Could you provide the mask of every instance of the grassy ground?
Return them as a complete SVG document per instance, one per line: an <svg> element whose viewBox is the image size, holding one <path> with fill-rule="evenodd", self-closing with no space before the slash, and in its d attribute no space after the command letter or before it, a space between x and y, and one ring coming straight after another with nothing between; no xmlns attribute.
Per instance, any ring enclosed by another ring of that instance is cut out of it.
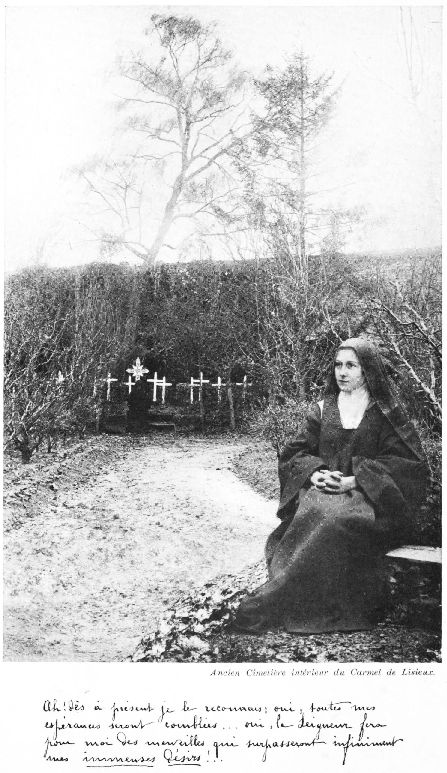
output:
<svg viewBox="0 0 447 773"><path fill-rule="evenodd" d="M250 484L257 491L269 499L279 500L279 488L277 468L277 455L273 448L268 444L261 441L251 445L243 450L234 460L234 469L237 475Z"/></svg>
<svg viewBox="0 0 447 773"><path fill-rule="evenodd" d="M243 634L232 629L233 614L243 596L254 589L266 579L264 562L259 562L235 575L222 576L203 586L199 593L184 595L174 600L163 625L153 634L144 638L131 659L135 662L180 662L243 663L342 662L435 662L440 660L440 637L438 633L398 624L390 617L379 624L371 631L348 633L337 633L302 636L279 630L274 630L255 635Z"/></svg>

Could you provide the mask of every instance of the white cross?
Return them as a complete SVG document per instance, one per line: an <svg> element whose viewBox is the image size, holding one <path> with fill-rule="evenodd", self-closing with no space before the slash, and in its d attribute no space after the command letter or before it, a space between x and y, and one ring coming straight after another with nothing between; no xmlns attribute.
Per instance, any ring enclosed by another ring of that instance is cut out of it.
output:
<svg viewBox="0 0 447 773"><path fill-rule="evenodd" d="M156 394L157 386L162 382L158 380L157 373L155 371L154 376L152 379L148 378L147 380L149 383L153 383L153 396L152 401L156 403Z"/></svg>
<svg viewBox="0 0 447 773"><path fill-rule="evenodd" d="M220 404L222 397L221 393L222 387L226 387L226 383L222 382L220 375L217 378L217 383L213 384L210 385L213 387L217 387L217 391L218 401Z"/></svg>
<svg viewBox="0 0 447 773"><path fill-rule="evenodd" d="M251 387L253 383L247 383L247 375L245 375L243 379L243 382L236 382L236 386L242 386L242 399L245 400L247 387Z"/></svg>
<svg viewBox="0 0 447 773"><path fill-rule="evenodd" d="M160 386L162 387L162 404L166 403L165 402L166 388L172 385L172 383L166 381L166 377L164 375L163 379L158 379L157 372L154 372L154 379L147 379L148 382L153 383L153 396L152 401L156 403L157 397L157 387Z"/></svg>
<svg viewBox="0 0 447 773"><path fill-rule="evenodd" d="M61 385L65 380L65 378L60 370L59 369L58 374L55 378L56 382L57 380L58 385Z"/></svg>
<svg viewBox="0 0 447 773"><path fill-rule="evenodd" d="M130 368L126 369L126 372L134 376L135 382L140 380L141 376L149 372L148 369L144 368L141 363L139 356L134 365Z"/></svg>
<svg viewBox="0 0 447 773"><path fill-rule="evenodd" d="M106 396L107 401L111 401L111 383L119 380L117 378L113 378L111 377L111 373L109 371L107 378L108 379L103 379L107 384L107 398ZM129 388L129 394L131 390Z"/></svg>
<svg viewBox="0 0 447 773"><path fill-rule="evenodd" d="M172 385L172 383L166 381L166 377L164 375L162 382L162 404L165 404L165 397L166 387L168 387Z"/></svg>
<svg viewBox="0 0 447 773"><path fill-rule="evenodd" d="M191 376L190 387L190 403L192 404L194 401L194 393L193 391L195 387L199 387L199 402L202 401L202 388L203 384L209 383L209 380L203 380L203 372L200 372L200 379L195 379Z"/></svg>
<svg viewBox="0 0 447 773"><path fill-rule="evenodd" d="M129 375L128 380L127 382L123 382L123 384L127 385L129 394L131 394L132 387L136 384L132 380L131 375Z"/></svg>

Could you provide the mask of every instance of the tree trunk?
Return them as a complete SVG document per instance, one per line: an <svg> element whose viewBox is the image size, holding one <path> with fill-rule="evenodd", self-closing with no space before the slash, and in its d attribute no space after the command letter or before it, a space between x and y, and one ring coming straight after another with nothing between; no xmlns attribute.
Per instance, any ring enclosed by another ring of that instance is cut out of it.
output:
<svg viewBox="0 0 447 773"><path fill-rule="evenodd" d="M200 388L199 393L199 410L200 420L201 430L202 434L204 432L205 424L205 416L203 400L203 395L202 388Z"/></svg>
<svg viewBox="0 0 447 773"><path fill-rule="evenodd" d="M32 455L33 452L31 448L27 445L26 446L22 445L20 448L21 455L21 459L22 463L26 464L30 462Z"/></svg>
<svg viewBox="0 0 447 773"><path fill-rule="evenodd" d="M228 382L227 392L229 405L230 423L230 429L235 432L236 426L235 416L234 403L233 394L231 382Z"/></svg>
<svg viewBox="0 0 447 773"><path fill-rule="evenodd" d="M95 428L96 434L99 434L100 424L101 412L101 408L102 407L98 406L95 413Z"/></svg>
<svg viewBox="0 0 447 773"><path fill-rule="evenodd" d="M161 223L156 236L151 246L148 251L148 256L146 261L151 265L154 264L163 245L164 240L172 224L176 206L184 185L184 175L183 170L178 176L174 184L170 199L169 200L166 205Z"/></svg>
<svg viewBox="0 0 447 773"><path fill-rule="evenodd" d="M300 402L304 402L306 400L306 396L305 383L303 373L304 369L302 359L302 354L300 350L296 357L296 375L298 391L298 395Z"/></svg>
<svg viewBox="0 0 447 773"><path fill-rule="evenodd" d="M303 283L307 284L308 273L307 268L306 222L306 176L305 153L304 118L304 93L303 70L301 70L300 112L301 124L300 149L300 201L299 224L300 259Z"/></svg>

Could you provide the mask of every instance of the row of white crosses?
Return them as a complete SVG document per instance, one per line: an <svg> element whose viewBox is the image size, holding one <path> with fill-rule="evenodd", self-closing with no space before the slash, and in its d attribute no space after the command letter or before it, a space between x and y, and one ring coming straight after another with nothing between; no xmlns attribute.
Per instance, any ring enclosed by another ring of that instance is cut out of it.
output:
<svg viewBox="0 0 447 773"><path fill-rule="evenodd" d="M148 369L144 368L141 363L140 358L137 358L135 364L130 368L126 369L126 371L129 375L128 380L124 384L128 386L129 395L131 393L132 388L145 374L149 373ZM166 377L164 375L163 379L158 379L158 375L156 371L153 378L148 378L147 382L153 384L153 394L152 401L157 402L157 388L161 386L162 392L162 404L165 404L166 388L172 386L172 383L166 381ZM132 376L133 376L136 381L132 382ZM110 378L110 372L109 374L109 380ZM110 398L108 395L108 401Z"/></svg>
<svg viewBox="0 0 447 773"><path fill-rule="evenodd" d="M148 369L144 368L141 363L140 358L137 358L135 364L130 368L125 370L129 374L127 381L122 383L128 387L129 394L131 394L132 388L145 374L149 373ZM162 404L165 404L166 392L166 388L172 386L172 382L167 382L165 376L159 380L156 371L153 378L148 378L147 382L153 384L153 394L152 401L157 402L157 388L161 386L162 392ZM209 380L203 379L203 372L201 372L198 380L191 377L190 384L190 403L194 404L194 389L198 388L198 401L202 402L203 384L210 384ZM217 388L218 403L222 401L222 389L228 385L218 375L216 384L210 385ZM116 378L112 378L110 371L105 379L101 379L107 383L107 391L106 398L110 403L111 397L111 384L119 380ZM242 399L245 400L246 392L248 387L252 386L252 382L248 383L246 374L241 382L236 382L236 386L242 386ZM66 380L60 370L56 379L59 385L60 385ZM95 380L93 394L96 395L96 378ZM132 376L136 379L132 382Z"/></svg>
<svg viewBox="0 0 447 773"><path fill-rule="evenodd" d="M216 387L217 389L218 402L221 403L222 397L222 389L228 385L222 381L219 375L215 384L211 384L212 387ZM242 398L245 402L247 387L252 387L252 382L248 383L247 379L247 375L245 375L242 382L236 382L235 385L242 387Z"/></svg>

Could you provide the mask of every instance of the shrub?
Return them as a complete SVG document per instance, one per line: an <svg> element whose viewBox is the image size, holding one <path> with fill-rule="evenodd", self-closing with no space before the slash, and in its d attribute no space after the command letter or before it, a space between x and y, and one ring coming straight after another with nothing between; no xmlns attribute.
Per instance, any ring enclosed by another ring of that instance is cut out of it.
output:
<svg viewBox="0 0 447 773"><path fill-rule="evenodd" d="M419 425L418 429L430 472L430 482L428 488L426 500L416 517L415 532L417 541L421 544L437 546L441 545L442 537L442 445L441 438L434 435Z"/></svg>
<svg viewBox="0 0 447 773"><path fill-rule="evenodd" d="M251 425L251 431L269 442L275 450L278 456L281 451L287 442L293 438L304 421L307 413L310 408L310 403L306 401L299 402L294 399L289 397L285 397L279 402L273 405L269 405L263 410L257 413Z"/></svg>

